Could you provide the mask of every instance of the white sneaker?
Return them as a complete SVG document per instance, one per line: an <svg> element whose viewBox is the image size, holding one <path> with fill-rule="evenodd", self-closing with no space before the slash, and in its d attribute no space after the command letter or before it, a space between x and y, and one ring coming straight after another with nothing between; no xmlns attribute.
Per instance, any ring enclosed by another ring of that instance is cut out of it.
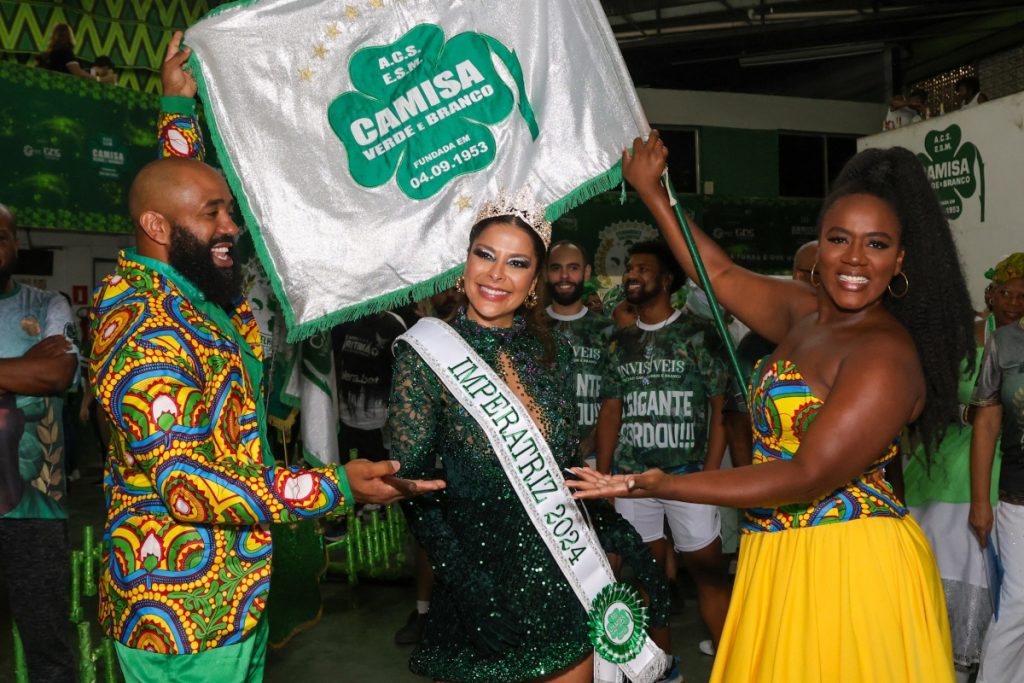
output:
<svg viewBox="0 0 1024 683"><path fill-rule="evenodd" d="M701 653L707 656L715 656L715 648L711 639L707 640L703 640L698 644L698 648Z"/></svg>

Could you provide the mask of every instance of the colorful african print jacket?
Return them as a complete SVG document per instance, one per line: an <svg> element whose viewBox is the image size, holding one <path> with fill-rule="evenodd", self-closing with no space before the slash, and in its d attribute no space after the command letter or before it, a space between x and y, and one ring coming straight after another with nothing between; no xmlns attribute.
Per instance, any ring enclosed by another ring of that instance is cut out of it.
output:
<svg viewBox="0 0 1024 683"><path fill-rule="evenodd" d="M303 470L264 466L261 348L257 323L244 299L229 315L167 264L138 256L131 250L121 253L116 273L105 280L95 295L91 371L98 400L112 423L112 442L105 487L108 514L104 536L104 567L100 583L100 617L105 633L130 647L170 654L190 654L239 642L258 624L268 594L271 568L271 538L267 523L293 521L339 511L353 499L342 469Z"/></svg>
<svg viewBox="0 0 1024 683"><path fill-rule="evenodd" d="M205 159L205 145L195 112L195 104L193 99L184 97L166 96L161 98L161 111L159 116L157 129L160 148L159 153L161 157L181 157Z"/></svg>

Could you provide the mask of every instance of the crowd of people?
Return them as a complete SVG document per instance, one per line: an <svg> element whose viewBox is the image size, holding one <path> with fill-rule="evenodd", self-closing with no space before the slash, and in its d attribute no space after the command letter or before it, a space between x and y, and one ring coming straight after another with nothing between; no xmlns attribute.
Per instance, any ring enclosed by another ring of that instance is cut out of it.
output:
<svg viewBox="0 0 1024 683"><path fill-rule="evenodd" d="M705 318L673 305L673 294L698 273L661 180L669 153L656 131L623 154L623 174L657 221L661 239L631 245L618 301L607 317L594 300L589 256L582 244L552 240L552 226L528 194L502 195L483 204L467 240L465 268L451 293L341 325L333 333L341 409L340 449L361 456L333 467L285 467L274 462L267 440L260 331L241 287L231 193L221 174L203 162L201 140L176 157L169 135L195 136L194 82L176 34L164 64L158 159L141 169L128 192L136 239L95 293L87 361L89 389L110 430L103 495L107 509L99 618L127 681L261 681L267 642L266 606L273 545L268 523L337 517L356 503L401 503L418 546L416 607L395 641L414 644L409 669L437 681L591 681L606 661L636 665L643 681L681 682L669 627L671 569L677 560L695 585L715 681L954 681L974 674L987 683L1024 679L1024 373L1024 253L1015 253L991 268L984 315L973 312L952 235L919 160L903 148L862 151L845 166L823 204L817 240L795 252L792 278L767 277L741 268L691 221L687 221L719 301L751 331L739 344L744 377L731 376L724 342ZM76 679L67 622L69 567L59 402L79 367L76 326L65 299L15 282L16 217L0 204L0 563L33 682ZM597 577L636 608L628 657L594 631L610 630L607 614L596 619L572 564L590 552ZM548 543L538 506L546 495L566 495L560 512L577 540ZM744 510L735 578L729 572L718 505ZM52 45L49 60L78 75L69 36ZM905 493L886 475L906 461ZM1002 585L990 584L995 562L1001 563ZM465 360L447 366L437 359L451 352Z"/></svg>

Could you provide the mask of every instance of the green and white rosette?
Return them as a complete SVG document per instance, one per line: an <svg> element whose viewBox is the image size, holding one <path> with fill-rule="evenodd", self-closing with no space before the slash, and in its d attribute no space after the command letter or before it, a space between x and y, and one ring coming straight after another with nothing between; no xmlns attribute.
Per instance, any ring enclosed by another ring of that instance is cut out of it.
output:
<svg viewBox="0 0 1024 683"><path fill-rule="evenodd" d="M627 584L617 582L605 586L594 600L588 615L589 636L597 653L606 660L617 664L627 662L635 658L644 647L649 617L638 590Z"/></svg>

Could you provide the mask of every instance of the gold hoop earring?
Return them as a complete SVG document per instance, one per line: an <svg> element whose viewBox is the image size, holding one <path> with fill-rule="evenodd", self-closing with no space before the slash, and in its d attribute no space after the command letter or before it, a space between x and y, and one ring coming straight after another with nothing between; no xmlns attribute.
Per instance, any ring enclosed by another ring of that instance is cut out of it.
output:
<svg viewBox="0 0 1024 683"><path fill-rule="evenodd" d="M893 290L892 281L888 285L887 289L892 298L901 299L906 296L909 290L909 280L905 272L901 271L896 277L902 276L905 286L902 292L898 294Z"/></svg>
<svg viewBox="0 0 1024 683"><path fill-rule="evenodd" d="M455 291L461 294L465 293L465 278L462 276L460 276L455 280Z"/></svg>
<svg viewBox="0 0 1024 683"><path fill-rule="evenodd" d="M530 292L525 299L523 305L528 309L532 309L538 304L539 298L536 292L536 288L530 290Z"/></svg>
<svg viewBox="0 0 1024 683"><path fill-rule="evenodd" d="M809 278L810 284L814 287L820 286L820 278L818 282L815 282L816 261L812 266L810 271Z"/></svg>

